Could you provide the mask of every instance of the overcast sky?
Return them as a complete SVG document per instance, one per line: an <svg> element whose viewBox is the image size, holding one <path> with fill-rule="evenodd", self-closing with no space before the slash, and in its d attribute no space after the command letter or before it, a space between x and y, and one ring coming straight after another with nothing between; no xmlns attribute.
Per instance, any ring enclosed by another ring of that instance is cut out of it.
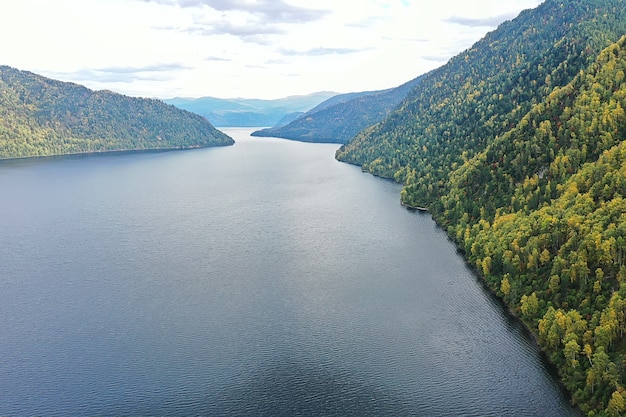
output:
<svg viewBox="0 0 626 417"><path fill-rule="evenodd" d="M107 89L133 96L166 98L211 96L225 98L241 97L270 99L319 91L352 92L395 87L445 63L449 58L466 49L503 21L514 18L522 10L538 6L543 0L207 0L1 0L0 7L1 64L35 72L53 78L79 83L93 89Z"/></svg>

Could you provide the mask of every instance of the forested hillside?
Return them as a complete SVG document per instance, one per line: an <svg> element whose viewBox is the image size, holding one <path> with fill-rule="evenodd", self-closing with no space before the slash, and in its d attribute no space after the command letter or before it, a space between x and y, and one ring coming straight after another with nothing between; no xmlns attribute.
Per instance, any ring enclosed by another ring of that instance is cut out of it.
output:
<svg viewBox="0 0 626 417"><path fill-rule="evenodd" d="M232 139L216 129L203 117L181 110L154 99L133 98L107 91L93 91L79 85L53 80L31 73L0 65L0 159L77 153L128 150L187 148L233 144Z"/></svg>
<svg viewBox="0 0 626 417"><path fill-rule="evenodd" d="M255 131L252 136L270 136L309 142L345 143L363 129L382 120L405 98L409 91L419 83L420 77L394 88L380 91L344 94L329 99L304 114L287 125Z"/></svg>
<svg viewBox="0 0 626 417"><path fill-rule="evenodd" d="M626 8L620 0L572 0L564 1L548 0L536 9L522 12L515 20L503 23L496 31L490 33L472 47L450 60L448 64L425 75L395 112L376 126L360 133L337 153L338 159L360 165L377 175L393 178L406 184L405 201L410 204L429 205L438 201L438 197L445 194L448 173L476 153L484 149L489 142L512 128L538 103L556 87L565 85L592 61L601 50L619 39L626 31Z"/></svg>
<svg viewBox="0 0 626 417"><path fill-rule="evenodd" d="M539 104L513 129L466 163L451 176L451 192L442 199L445 210L437 215L490 285L538 334L541 345L561 371L565 384L585 411L606 411L605 415L622 415L626 410L622 401L626 360L626 264L626 113L626 37L600 54L597 62L568 85L553 92L544 103Z"/></svg>
<svg viewBox="0 0 626 417"><path fill-rule="evenodd" d="M338 151L337 158L366 166L371 172L406 183L400 198L409 205L426 206L460 247L488 284L529 327L559 372L575 403L590 416L626 416L626 154L626 37L626 10L621 1L598 0L562 2L547 0L543 5L507 23L442 68L427 74L397 111L381 123L359 134L354 140Z"/></svg>

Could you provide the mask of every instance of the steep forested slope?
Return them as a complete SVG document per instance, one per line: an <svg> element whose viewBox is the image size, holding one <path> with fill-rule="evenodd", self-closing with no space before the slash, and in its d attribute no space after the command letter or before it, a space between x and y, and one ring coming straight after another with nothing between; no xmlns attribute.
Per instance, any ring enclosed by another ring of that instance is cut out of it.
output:
<svg viewBox="0 0 626 417"><path fill-rule="evenodd" d="M560 370L565 383L582 409L608 415L622 415L626 410L623 400L626 364L626 183L626 44L626 36L601 53L596 62L566 86L552 92L545 102L539 104L514 128L467 162L451 175L450 193L441 199L445 211L435 214L465 250L468 258L480 271L488 283L527 323L538 334L540 343Z"/></svg>
<svg viewBox="0 0 626 417"><path fill-rule="evenodd" d="M79 85L52 80L38 75L0 65L0 158L8 158L122 150L185 148L207 146L228 145L233 143L232 139L216 129L205 119L200 116L180 110L155 99L132 98L108 91L93 91Z"/></svg>
<svg viewBox="0 0 626 417"><path fill-rule="evenodd" d="M623 39L602 52L590 67L576 76L572 82L561 88L555 88L545 100L534 107L514 128L497 138L483 151L476 154L450 176L450 191L443 199L444 215L449 222L456 223L465 212L471 217L493 220L496 210L501 214L522 210L534 210L558 196L557 185L562 184L586 162L595 160L604 152L620 142L626 133L624 129L626 86L624 82L624 51Z"/></svg>
<svg viewBox="0 0 626 417"><path fill-rule="evenodd" d="M481 151L496 137L505 133L557 86L563 86L590 63L601 50L619 39L626 31L626 8L620 0L572 0L564 1L548 0L536 9L522 12L516 19L503 24L469 49L450 60L448 64L423 76L421 81L394 113L378 125L361 133L337 153L338 159L363 166L374 174L393 178L406 184L405 202L415 205L426 206L436 202L446 191L448 173L477 152Z"/></svg>
<svg viewBox="0 0 626 417"><path fill-rule="evenodd" d="M443 67L426 75L396 112L381 123L361 133L337 153L338 158L363 165L373 173L405 182L401 200L411 205L428 206L436 220L445 228L488 284L529 327L558 370L575 403L590 416L626 416L626 207L626 37L626 10L620 0L560 1L551 0L507 23Z"/></svg>
<svg viewBox="0 0 626 417"><path fill-rule="evenodd" d="M420 77L394 88L380 91L359 93L352 93L334 97L317 106L287 125L274 128L264 129L253 133L253 136L271 136L309 142L320 142L345 143L363 129L384 119L406 96L409 91L419 83Z"/></svg>

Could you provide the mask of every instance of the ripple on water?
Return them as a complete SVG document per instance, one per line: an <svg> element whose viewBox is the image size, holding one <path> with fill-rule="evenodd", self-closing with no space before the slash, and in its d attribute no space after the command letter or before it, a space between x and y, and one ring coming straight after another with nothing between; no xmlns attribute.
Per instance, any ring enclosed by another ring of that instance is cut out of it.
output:
<svg viewBox="0 0 626 417"><path fill-rule="evenodd" d="M85 416L433 416L570 416L574 414L544 369L533 345L478 283L443 232L427 217L398 206L399 185L361 174L359 169L332 160L336 147L251 138L243 131L234 131L240 140L235 147L148 155L123 155L0 165L2 176L3 214L0 218L0 402L0 415Z"/></svg>

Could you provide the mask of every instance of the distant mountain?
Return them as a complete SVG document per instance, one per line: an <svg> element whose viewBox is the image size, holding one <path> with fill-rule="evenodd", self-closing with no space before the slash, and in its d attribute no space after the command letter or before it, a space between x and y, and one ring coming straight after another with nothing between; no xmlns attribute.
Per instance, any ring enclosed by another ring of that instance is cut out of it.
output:
<svg viewBox="0 0 626 417"><path fill-rule="evenodd" d="M386 92L392 90L393 89L378 90L374 91L354 92L336 95L328 99L311 109L308 113L315 113L324 110L333 106L339 104L345 103L350 101L364 96L377 94Z"/></svg>
<svg viewBox="0 0 626 417"><path fill-rule="evenodd" d="M293 112L295 113L290 113L286 115L276 123L274 127L281 127L286 125L292 122L300 117L306 113L304 112Z"/></svg>
<svg viewBox="0 0 626 417"><path fill-rule="evenodd" d="M272 100L250 99L237 98L233 99L223 99L211 97L194 98L176 98L163 100L167 103L182 109L196 113L205 117L214 125L220 127L250 127L273 126L279 123L282 118L289 114L306 111L338 93L324 91L307 95L295 96Z"/></svg>
<svg viewBox="0 0 626 417"><path fill-rule="evenodd" d="M0 66L0 159L78 153L127 150L174 149L226 145L235 143L232 139L216 129L205 119L195 114L184 111L155 99L133 98L107 91L94 91L76 84L53 80L30 72L22 71L6 66Z"/></svg>
<svg viewBox="0 0 626 417"><path fill-rule="evenodd" d="M398 87L385 90L344 94L335 96L325 101L290 123L283 126L277 126L253 132L252 136L270 136L309 142L345 143L364 129L383 120L405 97L419 82L419 77Z"/></svg>

